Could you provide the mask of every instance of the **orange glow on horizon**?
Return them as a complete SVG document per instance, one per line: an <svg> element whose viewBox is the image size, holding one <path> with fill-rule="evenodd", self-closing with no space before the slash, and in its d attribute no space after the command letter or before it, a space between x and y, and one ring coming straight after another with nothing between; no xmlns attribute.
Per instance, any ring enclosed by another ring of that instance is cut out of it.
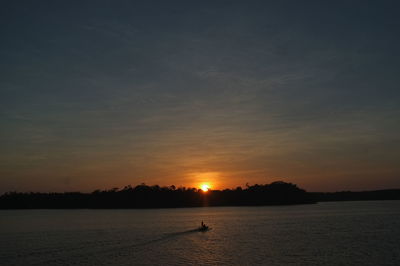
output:
<svg viewBox="0 0 400 266"><path fill-rule="evenodd" d="M214 172L209 171L205 172L194 172L189 174L189 178L193 180L193 184L204 192L205 192L209 191L212 187L218 186L219 182L218 181L220 177L220 172Z"/></svg>
<svg viewBox="0 0 400 266"><path fill-rule="evenodd" d="M200 187L203 192L206 192L211 188L209 184L204 183L204 185L203 183Z"/></svg>

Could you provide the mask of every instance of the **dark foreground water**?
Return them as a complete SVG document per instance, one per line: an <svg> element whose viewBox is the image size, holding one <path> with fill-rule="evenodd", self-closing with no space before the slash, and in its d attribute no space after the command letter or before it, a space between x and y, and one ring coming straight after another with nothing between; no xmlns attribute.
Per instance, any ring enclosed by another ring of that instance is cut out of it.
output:
<svg viewBox="0 0 400 266"><path fill-rule="evenodd" d="M400 265L400 201L371 201L369 202L340 202L309 205L274 207L225 207L145 210L26 210L0 211L0 265L169 265L173 264L256 265ZM202 219L213 228L207 232L193 232Z"/></svg>

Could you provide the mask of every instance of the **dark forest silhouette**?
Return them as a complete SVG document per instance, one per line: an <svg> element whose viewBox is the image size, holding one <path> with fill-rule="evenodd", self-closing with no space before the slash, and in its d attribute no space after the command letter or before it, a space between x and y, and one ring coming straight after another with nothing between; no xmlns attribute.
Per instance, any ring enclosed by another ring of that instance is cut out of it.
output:
<svg viewBox="0 0 400 266"><path fill-rule="evenodd" d="M299 188L294 184L279 181L266 185L258 185L248 186L244 189L237 187L236 189L214 190L210 190L204 193L201 189L170 186L171 187L150 186L142 184L135 187L127 186L123 189L113 188L115 189L101 191L97 190L91 193L70 192L62 193L24 193L10 192L6 193L0 197L0 209L37 208L164 208L187 207L218 206L245 206L298 204L315 203L311 195L304 190Z"/></svg>
<svg viewBox="0 0 400 266"><path fill-rule="evenodd" d="M27 193L9 192L0 196L0 209L33 209L37 208L52 209L99 208L167 208L192 207L219 206L250 206L273 205L308 204L323 201L364 200L389 200L400 199L400 190L388 190L357 192L313 193L307 192L294 184L278 181L270 184L262 185L255 184L251 186L246 185L246 188L237 187L236 189L212 190L204 193L201 189L170 186L171 187L150 186L142 184L135 187L127 186L122 189L115 188L103 191L97 190L91 193L70 192L62 193Z"/></svg>

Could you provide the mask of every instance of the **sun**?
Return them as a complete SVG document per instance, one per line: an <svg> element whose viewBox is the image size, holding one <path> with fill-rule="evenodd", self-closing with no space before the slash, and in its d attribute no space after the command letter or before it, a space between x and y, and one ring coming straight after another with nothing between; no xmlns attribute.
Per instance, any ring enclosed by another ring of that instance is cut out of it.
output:
<svg viewBox="0 0 400 266"><path fill-rule="evenodd" d="M211 187L207 184L202 184L200 187L203 192L207 192L210 188Z"/></svg>

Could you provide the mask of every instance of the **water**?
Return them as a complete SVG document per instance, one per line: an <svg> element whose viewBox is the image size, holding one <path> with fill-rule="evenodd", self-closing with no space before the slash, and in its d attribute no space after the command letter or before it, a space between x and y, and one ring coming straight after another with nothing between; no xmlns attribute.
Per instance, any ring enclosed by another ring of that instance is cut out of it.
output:
<svg viewBox="0 0 400 266"><path fill-rule="evenodd" d="M337 202L308 205L272 207L228 207L140 210L22 210L0 211L0 265L7 265L192 265L252 265L256 264L275 265L400 265L400 201L372 201L368 202ZM199 232L193 231L202 220L213 228L207 232Z"/></svg>

